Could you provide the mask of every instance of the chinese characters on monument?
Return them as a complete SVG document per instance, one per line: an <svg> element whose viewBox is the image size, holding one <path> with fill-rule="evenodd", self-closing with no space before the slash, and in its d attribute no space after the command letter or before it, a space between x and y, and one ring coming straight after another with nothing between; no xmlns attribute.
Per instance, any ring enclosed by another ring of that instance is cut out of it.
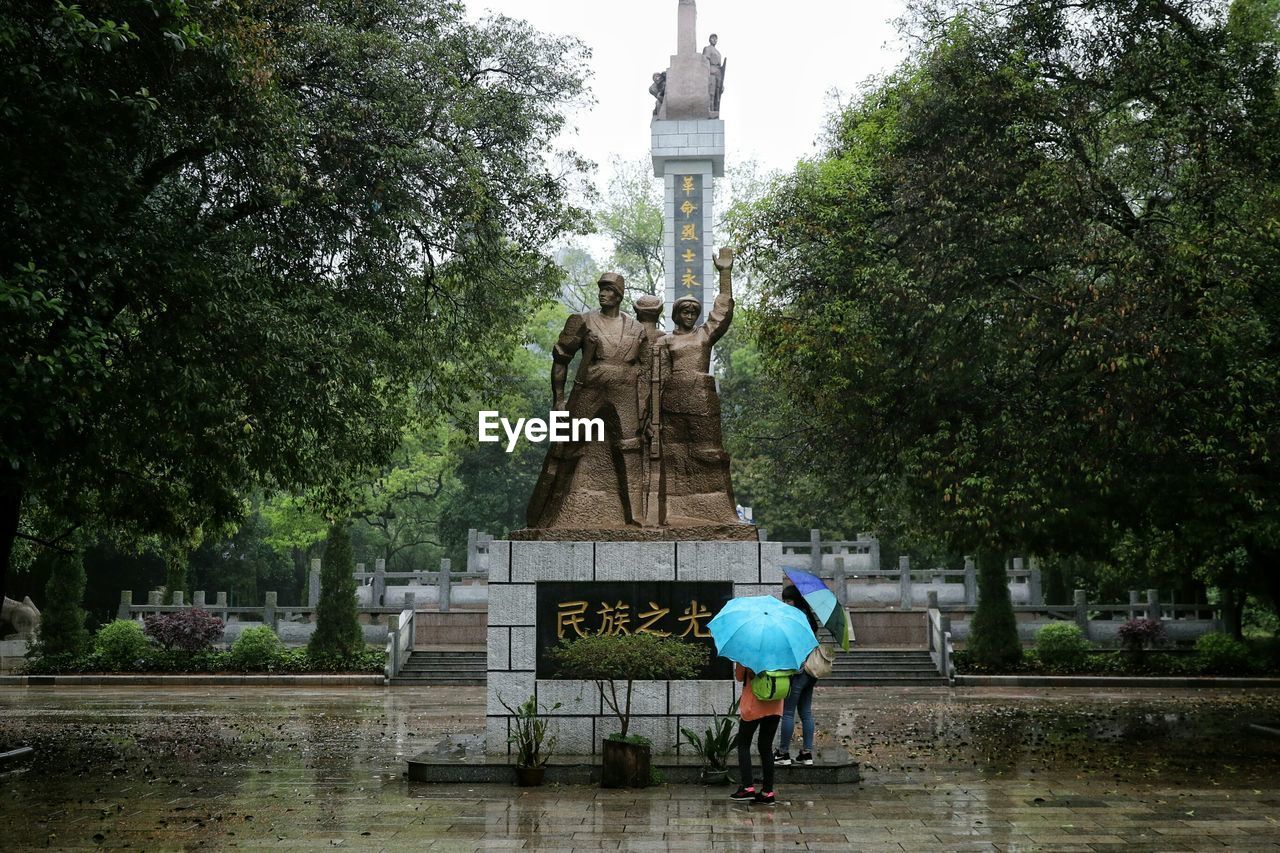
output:
<svg viewBox="0 0 1280 853"><path fill-rule="evenodd" d="M698 678L727 678L730 674L725 659L717 659L707 623L733 595L733 583L726 581L704 582L573 582L550 581L537 583L537 678L557 677L546 659L546 653L560 642L586 636L646 633L708 645L710 662Z"/></svg>

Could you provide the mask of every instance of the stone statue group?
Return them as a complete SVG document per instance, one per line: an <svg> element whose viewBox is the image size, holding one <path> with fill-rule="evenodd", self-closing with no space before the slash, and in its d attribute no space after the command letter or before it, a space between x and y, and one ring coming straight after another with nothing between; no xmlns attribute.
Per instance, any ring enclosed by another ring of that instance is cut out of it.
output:
<svg viewBox="0 0 1280 853"><path fill-rule="evenodd" d="M708 64L708 91L710 106L710 117L718 117L721 98L724 88L724 76L727 65L717 47L718 35L713 33L709 37L709 44L701 51ZM667 79L668 75L666 71L653 72L649 94L655 98L653 113L655 117L659 115L666 95Z"/></svg>
<svg viewBox="0 0 1280 853"><path fill-rule="evenodd" d="M719 273L719 292L704 324L696 325L703 308L695 296L680 297L672 307L675 330L664 334L657 327L664 301L650 294L635 300L635 320L620 311L626 285L621 275L606 272L598 281L600 309L570 315L554 348L551 379L554 408L567 410L572 418L603 418L606 441L551 444L526 514L529 531L578 531L586 534L629 527L652 532L659 539L664 527L703 531L707 538L723 538L724 528L749 528L739 523L729 475L729 457L722 444L720 405L710 367L712 348L729 328L734 308L731 280L733 250L722 248L713 260ZM571 393L565 398L570 363L581 354Z"/></svg>

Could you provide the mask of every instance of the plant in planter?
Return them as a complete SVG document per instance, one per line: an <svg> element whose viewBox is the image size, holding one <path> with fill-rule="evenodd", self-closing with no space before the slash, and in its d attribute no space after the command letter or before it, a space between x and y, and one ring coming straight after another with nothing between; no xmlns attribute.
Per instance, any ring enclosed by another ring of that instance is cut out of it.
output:
<svg viewBox="0 0 1280 853"><path fill-rule="evenodd" d="M733 745L734 719L731 706L730 711L725 715L720 715L713 712L713 719L701 737L685 727L680 730L685 740L704 763L700 774L705 784L722 784L728 781L728 758Z"/></svg>
<svg viewBox="0 0 1280 853"><path fill-rule="evenodd" d="M541 785L545 775L546 764L555 749L556 737L547 735L548 721L540 717L535 696L531 696L516 709L499 696L499 701L513 716L514 731L508 736L508 741L516 745L517 750L515 770L518 785L524 787ZM557 703L549 709L543 708L543 713L550 713L561 707L561 703Z"/></svg>
<svg viewBox="0 0 1280 853"><path fill-rule="evenodd" d="M1131 670L1140 671L1144 669L1143 650L1151 648L1164 638L1164 627L1159 620L1147 618L1136 618L1126 621L1118 630L1118 637L1125 655L1126 663Z"/></svg>
<svg viewBox="0 0 1280 853"><path fill-rule="evenodd" d="M638 680L673 680L693 678L706 662L707 652L704 647L673 638L644 633L590 636L566 641L552 651L552 659L561 677L594 681L604 704L618 719L621 731L606 738L603 744L602 787L646 787L650 782L651 749L647 739L629 734L634 682Z"/></svg>

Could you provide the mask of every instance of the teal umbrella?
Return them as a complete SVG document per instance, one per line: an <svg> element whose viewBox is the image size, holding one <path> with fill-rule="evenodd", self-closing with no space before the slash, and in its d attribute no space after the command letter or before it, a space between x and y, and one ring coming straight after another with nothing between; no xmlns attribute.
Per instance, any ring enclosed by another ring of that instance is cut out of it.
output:
<svg viewBox="0 0 1280 853"><path fill-rule="evenodd" d="M730 659L757 673L773 670L799 670L808 655L819 643L802 611L770 596L752 596L731 599L708 624L719 655Z"/></svg>

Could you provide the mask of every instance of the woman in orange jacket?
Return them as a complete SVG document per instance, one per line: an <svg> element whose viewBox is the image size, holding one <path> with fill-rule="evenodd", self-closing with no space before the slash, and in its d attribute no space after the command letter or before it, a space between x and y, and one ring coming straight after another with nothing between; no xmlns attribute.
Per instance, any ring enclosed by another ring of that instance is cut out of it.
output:
<svg viewBox="0 0 1280 853"><path fill-rule="evenodd" d="M750 687L755 674L739 664L735 664L735 679L743 684L739 704L740 723L736 741L741 775L741 786L729 797L736 801L746 801L770 806L775 804L774 780L773 742L777 732L784 704L782 699L763 701L757 698ZM763 773L762 785L758 791L754 784L751 750L751 740L758 730L758 747Z"/></svg>

